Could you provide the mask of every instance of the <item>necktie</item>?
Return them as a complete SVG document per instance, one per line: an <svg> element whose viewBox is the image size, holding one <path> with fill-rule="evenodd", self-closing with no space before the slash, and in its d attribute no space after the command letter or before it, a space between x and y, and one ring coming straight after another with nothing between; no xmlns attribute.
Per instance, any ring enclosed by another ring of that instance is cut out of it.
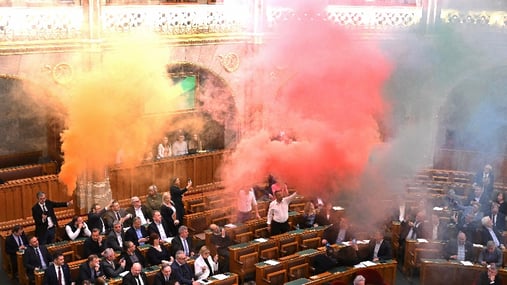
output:
<svg viewBox="0 0 507 285"><path fill-rule="evenodd" d="M60 266L58 266L58 284L60 285L64 284L62 282L62 277L63 273L62 275L62 270Z"/></svg>
<svg viewBox="0 0 507 285"><path fill-rule="evenodd" d="M117 219L119 222L121 218L119 212L116 212Z"/></svg>
<svg viewBox="0 0 507 285"><path fill-rule="evenodd" d="M47 266L45 261L38 247L36 248L35 249L36 255L38 256L41 264L41 268L44 269L46 269Z"/></svg>
<svg viewBox="0 0 507 285"><path fill-rule="evenodd" d="M183 244L184 250L186 255L189 256L189 251L187 241L186 239L183 239Z"/></svg>
<svg viewBox="0 0 507 285"><path fill-rule="evenodd" d="M44 212L47 212L47 209L44 203L42 206Z"/></svg>
<svg viewBox="0 0 507 285"><path fill-rule="evenodd" d="M18 242L18 247L22 245L23 245L23 244L22 240L20 236L16 236L17 244Z"/></svg>

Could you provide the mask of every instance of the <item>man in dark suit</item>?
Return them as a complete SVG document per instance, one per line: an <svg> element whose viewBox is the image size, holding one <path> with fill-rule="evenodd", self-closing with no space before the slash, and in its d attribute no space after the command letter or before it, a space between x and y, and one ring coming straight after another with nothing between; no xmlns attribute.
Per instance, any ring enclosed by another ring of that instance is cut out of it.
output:
<svg viewBox="0 0 507 285"><path fill-rule="evenodd" d="M54 202L46 198L46 194L43 192L38 192L37 195L38 202L32 208L32 216L34 220L35 224L35 231L41 245L43 245L54 242L56 233L56 230L58 226L57 219L53 208L63 207L67 207L72 205L72 199L68 202Z"/></svg>
<svg viewBox="0 0 507 285"><path fill-rule="evenodd" d="M115 200L113 200L108 210L104 213L103 217L102 217L106 225L106 229L108 232L111 231L114 225L114 222L119 221L122 225L124 228L128 227L132 225L132 215L126 212L126 210L121 208L119 202Z"/></svg>
<svg viewBox="0 0 507 285"><path fill-rule="evenodd" d="M25 250L23 257L23 263L27 274L30 280L34 281L34 271L39 269L45 270L49 265L52 259L47 249L44 245L39 245L38 238L34 236L29 238L29 246Z"/></svg>
<svg viewBox="0 0 507 285"><path fill-rule="evenodd" d="M439 216L435 213L432 213L431 220L426 222L425 223L423 227L426 232L424 236L431 240L446 241L449 239L448 234L447 228L447 224L441 221Z"/></svg>
<svg viewBox="0 0 507 285"><path fill-rule="evenodd" d="M12 233L6 238L5 243L5 252L9 255L12 271L13 276L17 276L16 275L18 271L17 262L17 251L25 250L28 245L28 241L26 235L25 235L23 226L19 225L15 225L12 230Z"/></svg>
<svg viewBox="0 0 507 285"><path fill-rule="evenodd" d="M102 235L106 233L106 225L103 220L102 217L107 210L107 208L111 206L110 205L103 208L98 203L94 203L91 208L89 213L88 214L88 221L87 223L90 229L96 228L100 230L100 234L102 234Z"/></svg>
<svg viewBox="0 0 507 285"><path fill-rule="evenodd" d="M391 243L384 239L384 233L380 230L376 230L374 234L374 239L371 240L369 244L369 256L368 260L371 260L375 262L379 261L383 261L392 259L392 252Z"/></svg>
<svg viewBox="0 0 507 285"><path fill-rule="evenodd" d="M115 261L115 253L113 249L112 248L108 248L104 251L103 255L104 257L100 264L100 267L107 278L115 278L119 276L119 274L125 271L126 262L124 259L120 259L119 263Z"/></svg>
<svg viewBox="0 0 507 285"><path fill-rule="evenodd" d="M324 207L320 210L316 217L315 222L317 224L320 226L327 225L336 224L336 227L338 222L337 219L336 211L333 210L333 206L331 202L327 202Z"/></svg>
<svg viewBox="0 0 507 285"><path fill-rule="evenodd" d="M128 241L132 241L136 246L143 245L149 240L149 234L145 227L142 225L141 220L139 217L134 217L132 226L126 231L125 236L125 240Z"/></svg>
<svg viewBox="0 0 507 285"><path fill-rule="evenodd" d="M488 241L492 240L498 248L499 247L504 247L502 234L497 229L493 227L493 223L490 217L486 216L481 219L482 226L481 231L481 239L480 244L486 246Z"/></svg>
<svg viewBox="0 0 507 285"><path fill-rule="evenodd" d="M473 244L469 241L468 241L466 236L464 232L459 232L456 239L452 239L448 241L444 248L444 257L449 260L468 261L473 261L474 257L473 248Z"/></svg>
<svg viewBox="0 0 507 285"><path fill-rule="evenodd" d="M347 218L343 217L342 216L338 225L335 225L331 226L324 231L323 238L330 244L340 243L348 241L351 241L355 236L350 228L351 228L350 224Z"/></svg>
<svg viewBox="0 0 507 285"><path fill-rule="evenodd" d="M201 283L194 281L194 277L192 271L192 270L186 261L187 257L182 250L178 250L175 255L175 261L171 264L172 273L177 281L182 285L198 285Z"/></svg>
<svg viewBox="0 0 507 285"><path fill-rule="evenodd" d="M194 254L194 250L192 246L192 240L189 236L188 228L185 226L181 226L178 230L179 234L171 240L171 249L173 253L173 256L176 257L176 252L180 250L184 252L185 253L187 257L192 257Z"/></svg>
<svg viewBox="0 0 507 285"><path fill-rule="evenodd" d="M134 263L131 268L130 272L128 274L123 277L122 282L123 285L148 285L148 282L146 274L142 271L142 265L139 263Z"/></svg>
<svg viewBox="0 0 507 285"><path fill-rule="evenodd" d="M484 189L485 194L489 197L493 193L494 185L494 181L495 179L492 167L492 166L488 164L486 165L485 165L482 171L478 171L476 175L474 180L475 184L476 184Z"/></svg>
<svg viewBox="0 0 507 285"><path fill-rule="evenodd" d="M123 249L123 243L126 239L125 240L125 235L123 231L121 222L119 221L115 221L113 225L113 229L108 235L106 239L106 246L107 248L111 248L115 251L122 251Z"/></svg>
<svg viewBox="0 0 507 285"><path fill-rule="evenodd" d="M80 265L79 270L79 274L77 282L76 281L77 285L81 285L86 280L93 284L99 280L97 279L102 279L103 282L104 278L104 274L100 269L100 258L96 255L93 254L88 257L88 261Z"/></svg>
<svg viewBox="0 0 507 285"><path fill-rule="evenodd" d="M125 250L124 250L119 258L125 260L125 270L129 272L131 268L134 263L140 263L144 268L146 265L146 261L143 255L137 248L135 244L131 241L125 241L124 246Z"/></svg>
<svg viewBox="0 0 507 285"><path fill-rule="evenodd" d="M149 223L149 220L152 216L152 214L148 208L144 205L142 205L142 203L139 197L135 196L134 195L131 199L131 206L128 207L126 211L134 218L135 217L139 217L141 220L141 224L144 225Z"/></svg>
<svg viewBox="0 0 507 285"><path fill-rule="evenodd" d="M153 285L170 285L174 284L175 281L173 276L171 275L172 269L171 270L171 265L167 263L163 263L160 270L155 276Z"/></svg>
<svg viewBox="0 0 507 285"><path fill-rule="evenodd" d="M54 256L53 263L46 270L44 276L44 285L65 284L71 284L71 277L70 270L69 266L65 263L64 257L62 253L56 253ZM62 283L63 280L66 283Z"/></svg>
<svg viewBox="0 0 507 285"><path fill-rule="evenodd" d="M91 236L87 238L84 242L83 247L83 253L85 258L92 254L94 254L100 256L103 251L106 247L105 246L105 241L104 243L103 238L100 234L100 230L95 228L92 231Z"/></svg>
<svg viewBox="0 0 507 285"><path fill-rule="evenodd" d="M505 214L499 212L499 205L496 203L492 203L491 208L491 212L489 215L492 221L494 229L495 228L500 232L506 231L506 227Z"/></svg>
<svg viewBox="0 0 507 285"><path fill-rule="evenodd" d="M153 220L148 227L148 232L150 236L152 233L156 233L164 242L168 241L168 238L172 236L172 233L171 233L169 228L166 223L162 218L161 213L157 210L156 209L153 213L153 217L152 218Z"/></svg>

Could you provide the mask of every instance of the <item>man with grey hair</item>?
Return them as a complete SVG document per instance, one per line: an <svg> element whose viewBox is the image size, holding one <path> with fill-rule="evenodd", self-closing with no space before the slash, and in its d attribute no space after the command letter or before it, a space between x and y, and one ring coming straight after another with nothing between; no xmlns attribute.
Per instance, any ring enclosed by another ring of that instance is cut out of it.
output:
<svg viewBox="0 0 507 285"><path fill-rule="evenodd" d="M487 245L487 242L491 240L494 242L496 247L500 247L502 249L505 247L502 243L503 240L502 235L497 229L493 227L493 223L490 217L486 216L481 219L482 226L481 231L481 244L483 245Z"/></svg>
<svg viewBox="0 0 507 285"><path fill-rule="evenodd" d="M124 270L125 272L126 263L125 259L120 259L120 262L115 262L115 253L113 249L111 248L106 248L102 254L103 255L103 259L100 264L100 266L102 270L106 277L111 278L115 278L119 276Z"/></svg>
<svg viewBox="0 0 507 285"><path fill-rule="evenodd" d="M353 285L365 285L366 280L364 276L361 275L357 275L354 279L353 281Z"/></svg>
<svg viewBox="0 0 507 285"><path fill-rule="evenodd" d="M501 267L503 262L503 255L502 251L498 248L496 247L494 242L490 240L489 242L488 240L486 247L482 249L479 255L478 262L479 263L483 265L492 264L490 263L495 263L497 267Z"/></svg>
<svg viewBox="0 0 507 285"><path fill-rule="evenodd" d="M171 243L171 247L173 254L174 252L174 257L176 257L175 255L177 251L181 250L185 253L187 257L192 257L194 254L194 250L192 244L192 238L189 238L189 232L187 227L185 226L181 226L178 230L178 235L172 239Z"/></svg>
<svg viewBox="0 0 507 285"><path fill-rule="evenodd" d="M141 220L142 225L148 224L150 223L149 219L152 215L151 211L144 205L142 204L141 199L137 196L133 196L131 199L131 206L125 210L133 216L131 217L139 217Z"/></svg>

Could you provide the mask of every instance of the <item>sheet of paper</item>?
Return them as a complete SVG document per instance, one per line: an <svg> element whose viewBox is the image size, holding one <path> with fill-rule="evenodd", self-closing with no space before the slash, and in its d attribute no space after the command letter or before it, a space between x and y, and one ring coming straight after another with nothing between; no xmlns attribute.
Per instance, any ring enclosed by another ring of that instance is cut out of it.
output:
<svg viewBox="0 0 507 285"><path fill-rule="evenodd" d="M271 265L275 265L279 264L279 261L273 260L266 260L265 263Z"/></svg>

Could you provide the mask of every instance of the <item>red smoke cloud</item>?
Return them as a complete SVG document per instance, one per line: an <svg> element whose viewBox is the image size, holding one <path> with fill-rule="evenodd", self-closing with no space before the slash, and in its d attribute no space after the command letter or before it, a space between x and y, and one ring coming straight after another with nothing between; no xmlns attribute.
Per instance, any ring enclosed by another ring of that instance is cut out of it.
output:
<svg viewBox="0 0 507 285"><path fill-rule="evenodd" d="M318 12L312 6L312 10L297 9L295 17L277 26L273 39L260 46L257 56L247 63L249 73L244 75L245 84L253 84L254 93L250 99L252 106L262 106L244 115L246 122L255 122L251 125L262 126L261 130L244 126L245 131L241 140L224 169L224 180L227 185L238 187L264 181L269 172L301 193L313 194L357 185L358 178L367 164L371 150L380 142L378 126L375 118L381 117L386 112L387 106L381 96L382 87L391 70L390 64L371 40L367 42L352 38L349 33L317 16ZM269 139L280 131L285 131L288 135L293 134L297 142L289 144ZM326 15L322 9L321 15Z"/></svg>

